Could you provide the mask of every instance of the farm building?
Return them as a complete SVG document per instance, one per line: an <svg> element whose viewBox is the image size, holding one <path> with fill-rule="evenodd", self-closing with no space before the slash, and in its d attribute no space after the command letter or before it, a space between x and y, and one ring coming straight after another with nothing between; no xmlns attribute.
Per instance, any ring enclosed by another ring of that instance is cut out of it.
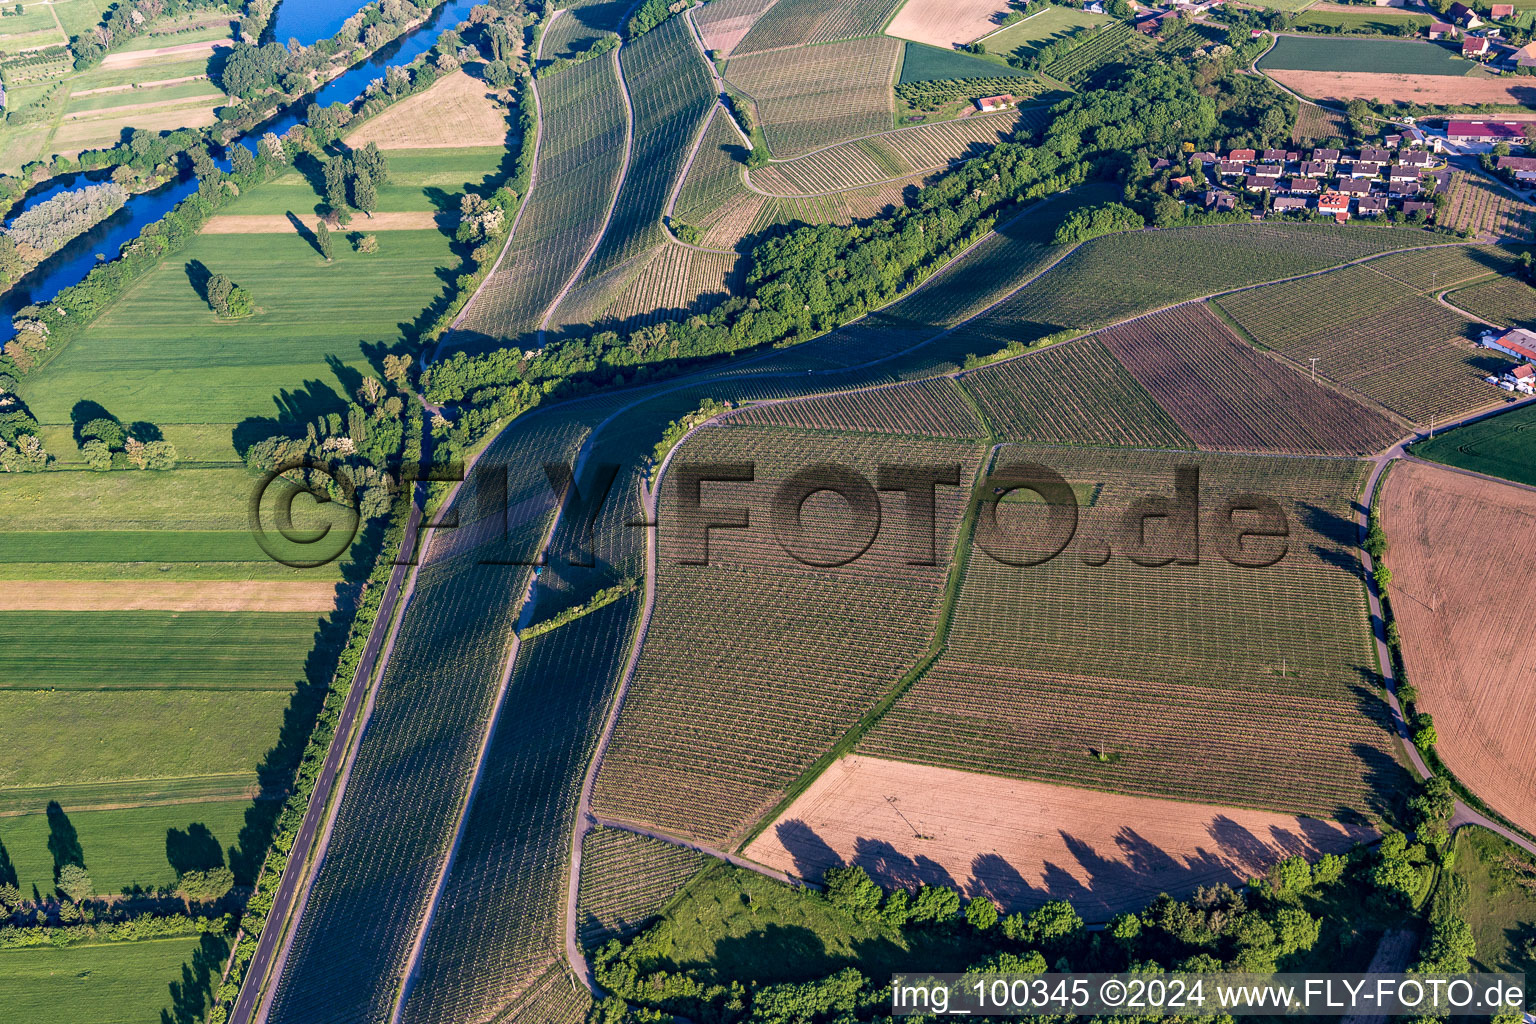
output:
<svg viewBox="0 0 1536 1024"><path fill-rule="evenodd" d="M1447 15L1452 22L1464 28L1476 28L1483 24L1482 20L1473 9L1464 4L1458 2L1452 4L1447 11Z"/></svg>
<svg viewBox="0 0 1536 1024"><path fill-rule="evenodd" d="M1466 120L1452 119L1446 123L1446 138L1453 142L1490 144L1500 142L1524 142L1523 127L1522 122Z"/></svg>
<svg viewBox="0 0 1536 1024"><path fill-rule="evenodd" d="M1514 16L1515 8L1514 4L1492 4L1490 10L1490 14L1492 18L1497 19L1509 18Z"/></svg>
<svg viewBox="0 0 1536 1024"><path fill-rule="evenodd" d="M1536 333L1523 328L1515 328L1500 334L1489 333L1482 336L1481 343L1484 347L1498 351L1526 361L1536 361Z"/></svg>
<svg viewBox="0 0 1536 1024"><path fill-rule="evenodd" d="M980 110L984 112L994 111L1012 108L1015 104L1015 97L1009 93L995 96L980 98L976 102Z"/></svg>
<svg viewBox="0 0 1536 1024"><path fill-rule="evenodd" d="M1472 58L1480 58L1488 56L1491 51L1491 44L1488 38L1481 36L1468 35L1462 42L1462 56Z"/></svg>
<svg viewBox="0 0 1536 1024"><path fill-rule="evenodd" d="M1517 67L1529 67L1536 66L1536 42L1531 42L1515 50L1509 57Z"/></svg>
<svg viewBox="0 0 1536 1024"><path fill-rule="evenodd" d="M1496 165L1498 169L1512 172L1516 179L1522 181L1536 181L1536 158L1529 157L1501 156L1496 159Z"/></svg>

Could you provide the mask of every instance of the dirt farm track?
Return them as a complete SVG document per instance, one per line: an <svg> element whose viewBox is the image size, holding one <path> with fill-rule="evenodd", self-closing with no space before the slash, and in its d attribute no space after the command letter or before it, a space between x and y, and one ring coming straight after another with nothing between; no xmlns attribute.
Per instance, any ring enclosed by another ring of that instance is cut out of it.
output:
<svg viewBox="0 0 1536 1024"><path fill-rule="evenodd" d="M1393 466L1382 491L1382 519L1390 544L1385 561L1394 574L1388 592L1401 634L1406 680L1419 690L1421 709L1433 715L1440 757L1469 789L1520 827L1536 830L1536 746L1536 649L1530 642L1531 609L1536 606L1536 578L1520 560L1536 533L1536 493L1415 461Z"/></svg>
<svg viewBox="0 0 1536 1024"><path fill-rule="evenodd" d="M1184 896L1203 884L1240 884L1288 854L1339 852L1375 833L1366 828L1277 813L1111 794L854 755L836 762L768 829L743 851L748 858L802 877L816 877L839 862L860 864L884 884L938 883L957 886L971 896L988 895L1007 911L1034 907L1051 898L1068 898L1088 921L1102 921L1122 911L1142 907L1160 892ZM1070 832L1054 823L1071 821Z"/></svg>

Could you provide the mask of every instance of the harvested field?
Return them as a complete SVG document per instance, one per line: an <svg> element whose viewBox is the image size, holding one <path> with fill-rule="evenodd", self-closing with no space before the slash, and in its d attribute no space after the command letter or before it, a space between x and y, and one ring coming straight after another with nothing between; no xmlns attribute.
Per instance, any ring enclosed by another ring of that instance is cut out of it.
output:
<svg viewBox="0 0 1536 1024"><path fill-rule="evenodd" d="M954 381L941 378L855 393L749 407L729 416L728 425L797 427L821 431L860 431L933 437L980 438L985 431Z"/></svg>
<svg viewBox="0 0 1536 1024"><path fill-rule="evenodd" d="M852 138L878 133L891 128L894 110L892 85L902 44L886 36L733 58L726 67L726 78L754 102L770 147L777 157L791 157ZM781 0L775 11L791 0Z"/></svg>
<svg viewBox="0 0 1536 1024"><path fill-rule="evenodd" d="M907 0L885 30L888 35L946 48L971 42L996 29L1000 21L1011 9L1005 0Z"/></svg>
<svg viewBox="0 0 1536 1024"><path fill-rule="evenodd" d="M346 137L350 146L360 147L372 142L384 149L425 148L452 148L505 145L508 134L507 110L496 102L485 84L460 70L441 78L425 91L391 106Z"/></svg>
<svg viewBox="0 0 1536 1024"><path fill-rule="evenodd" d="M743 852L753 860L813 880L839 862L864 866L883 886L915 887L919 883L957 886L970 897L988 896L1006 912L1030 911L1050 899L1066 899L1090 923L1146 906L1159 892L1184 898L1198 887L1224 883L1239 887L1286 856L1345 852L1353 843L1375 837L1372 828L1277 813L1118 795L855 755L838 760Z"/></svg>
<svg viewBox="0 0 1536 1024"><path fill-rule="evenodd" d="M705 48L728 57L765 10L773 4L775 0L713 0L691 15L702 37Z"/></svg>
<svg viewBox="0 0 1536 1024"><path fill-rule="evenodd" d="M227 39L215 39L146 49L126 50L110 53L101 61L100 68L120 68L160 62L161 57L175 57L181 59L200 54L212 54L215 50L232 46L232 41Z"/></svg>
<svg viewBox="0 0 1536 1024"><path fill-rule="evenodd" d="M1449 302L1477 316L1504 327L1527 326L1536 321L1536 287L1518 277L1503 277L1456 291L1445 297Z"/></svg>
<svg viewBox="0 0 1536 1024"><path fill-rule="evenodd" d="M205 234L269 234L294 233L295 227L286 215L236 214L221 214L210 218L201 231ZM405 230L433 230L442 226L445 215L428 211L375 212L372 216L353 221L349 228L367 233L378 231ZM312 216L302 218L312 232L321 219Z"/></svg>
<svg viewBox="0 0 1536 1024"><path fill-rule="evenodd" d="M998 436L1006 440L1126 445L1141 447L1191 448L1194 443L1096 338L1090 338L965 373L962 384L981 406Z"/></svg>
<svg viewBox="0 0 1536 1024"><path fill-rule="evenodd" d="M1300 103L1297 120L1292 128L1290 137L1293 142L1319 142L1331 138L1345 139L1350 137L1347 118L1343 112L1326 109L1310 103Z"/></svg>
<svg viewBox="0 0 1536 1024"><path fill-rule="evenodd" d="M1452 176L1449 208L1442 214L1437 214L1437 223L1459 230L1468 230L1484 238L1529 242L1536 238L1536 206L1512 195L1502 187L1482 177L1458 172Z"/></svg>
<svg viewBox="0 0 1536 1024"><path fill-rule="evenodd" d="M902 0L779 0L761 15L737 45L736 52L747 53L870 36L878 30Z"/></svg>
<svg viewBox="0 0 1536 1024"><path fill-rule="evenodd" d="M1536 100L1536 86L1525 84L1517 77L1479 78L1461 78L1438 74L1407 74L1346 71L1283 70L1265 67L1265 73L1279 83L1309 98L1343 103L1356 98L1388 103L1399 101L1428 105L1471 105L1488 104L1527 105ZM1349 40L1354 45L1363 41Z"/></svg>
<svg viewBox="0 0 1536 1024"><path fill-rule="evenodd" d="M1406 677L1419 691L1418 709L1432 714L1439 739L1435 750L1457 777L1490 806L1527 830L1536 829L1536 783L1530 738L1536 730L1536 649L1529 641L1529 611L1536 602L1536 577L1509 562L1511 539L1536 537L1536 493L1429 465L1402 462L1391 469L1381 495L1381 518L1391 546L1385 560L1394 575L1389 590L1394 618L1399 624Z"/></svg>
<svg viewBox="0 0 1536 1024"><path fill-rule="evenodd" d="M808 566L784 553L768 524L767 504L783 479L812 465L833 461L874 478L878 464L959 464L962 480L971 480L981 444L908 437L813 433L772 428L722 426L703 428L676 450L683 461L756 462L756 482L706 486L706 500L748 507L757 529L711 531L708 566L678 564L685 553L680 532L667 528L677 497L675 473L662 481L659 578L647 640L597 782L594 806L599 814L721 843L741 835L826 748L843 733L918 659L929 644L968 488L936 487L935 565L912 565L899 492L881 492L882 519L888 523L864 554L841 566ZM848 555L846 503L823 494L804 503L802 521L814 561L827 562ZM672 795L690 793L685 804Z"/></svg>
<svg viewBox="0 0 1536 1024"><path fill-rule="evenodd" d="M1026 445L1002 447L998 463L1038 463L1061 473L1078 495L1077 542L1041 565L1004 565L979 543L971 549L943 654L892 706L860 743L859 752L880 757L1108 791L1360 821L1382 814L1410 777L1399 763L1379 687L1359 566L1353 506L1367 467L1352 460ZM1166 521L1144 520L1145 534L1125 525L1134 501L1173 494L1178 467L1199 469L1200 551L1186 539L1182 555ZM1285 541L1245 540L1241 559L1220 540L1222 511L1233 494L1272 495L1287 520ZM1007 556L1048 556L1037 501L1007 501L999 507L999 526L1025 549ZM1181 556L1185 564L1155 564Z"/></svg>
<svg viewBox="0 0 1536 1024"><path fill-rule="evenodd" d="M1302 280L1222 296L1215 302L1258 344L1277 351L1304 367L1315 357L1318 374L1363 394L1413 422L1426 422L1491 406L1502 394L1480 378L1508 362L1472 345L1480 327L1460 315L1363 264Z"/></svg>
<svg viewBox="0 0 1536 1024"><path fill-rule="evenodd" d="M615 828L599 827L586 834L583 846L578 913L578 932L583 944L595 949L611 938L631 935L652 919L692 876L712 861L708 858L689 849Z"/></svg>
<svg viewBox="0 0 1536 1024"><path fill-rule="evenodd" d="M41 580L8 583L6 609L18 611L95 611L140 610L232 612L249 611L329 612L336 605L336 585L331 582L290 581L77 581Z"/></svg>
<svg viewBox="0 0 1536 1024"><path fill-rule="evenodd" d="M1269 451L1322 455L1366 455L1387 447L1405 431L1388 417L1302 376L1294 369L1254 351L1203 305L1186 305L1132 321L1098 335L1101 340L1201 448L1234 451Z"/></svg>
<svg viewBox="0 0 1536 1024"><path fill-rule="evenodd" d="M94 116L77 118L61 122L48 146L52 151L72 155L83 149L109 146L118 142L125 127L156 132L205 127L216 123L215 108L222 104L194 101L142 111L121 107L95 112Z"/></svg>

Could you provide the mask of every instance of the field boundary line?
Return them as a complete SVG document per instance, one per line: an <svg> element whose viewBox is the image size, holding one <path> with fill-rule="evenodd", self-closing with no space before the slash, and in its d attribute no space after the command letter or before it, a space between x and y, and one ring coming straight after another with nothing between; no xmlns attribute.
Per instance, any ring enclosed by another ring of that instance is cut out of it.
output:
<svg viewBox="0 0 1536 1024"><path fill-rule="evenodd" d="M1008 29L1024 23L1028 21L1050 9L1050 6L1043 6L1040 10L1028 15L1016 22L1010 24L1002 25L990 32L972 41L974 43L979 43ZM904 38L897 36L893 36L893 38Z"/></svg>

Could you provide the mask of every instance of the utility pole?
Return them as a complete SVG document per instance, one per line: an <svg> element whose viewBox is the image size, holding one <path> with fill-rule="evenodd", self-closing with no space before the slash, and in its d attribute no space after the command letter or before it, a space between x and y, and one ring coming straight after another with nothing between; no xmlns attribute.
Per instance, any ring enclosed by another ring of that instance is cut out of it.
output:
<svg viewBox="0 0 1536 1024"><path fill-rule="evenodd" d="M1316 368L1320 357L1310 357L1312 380L1315 384L1317 379Z"/></svg>

